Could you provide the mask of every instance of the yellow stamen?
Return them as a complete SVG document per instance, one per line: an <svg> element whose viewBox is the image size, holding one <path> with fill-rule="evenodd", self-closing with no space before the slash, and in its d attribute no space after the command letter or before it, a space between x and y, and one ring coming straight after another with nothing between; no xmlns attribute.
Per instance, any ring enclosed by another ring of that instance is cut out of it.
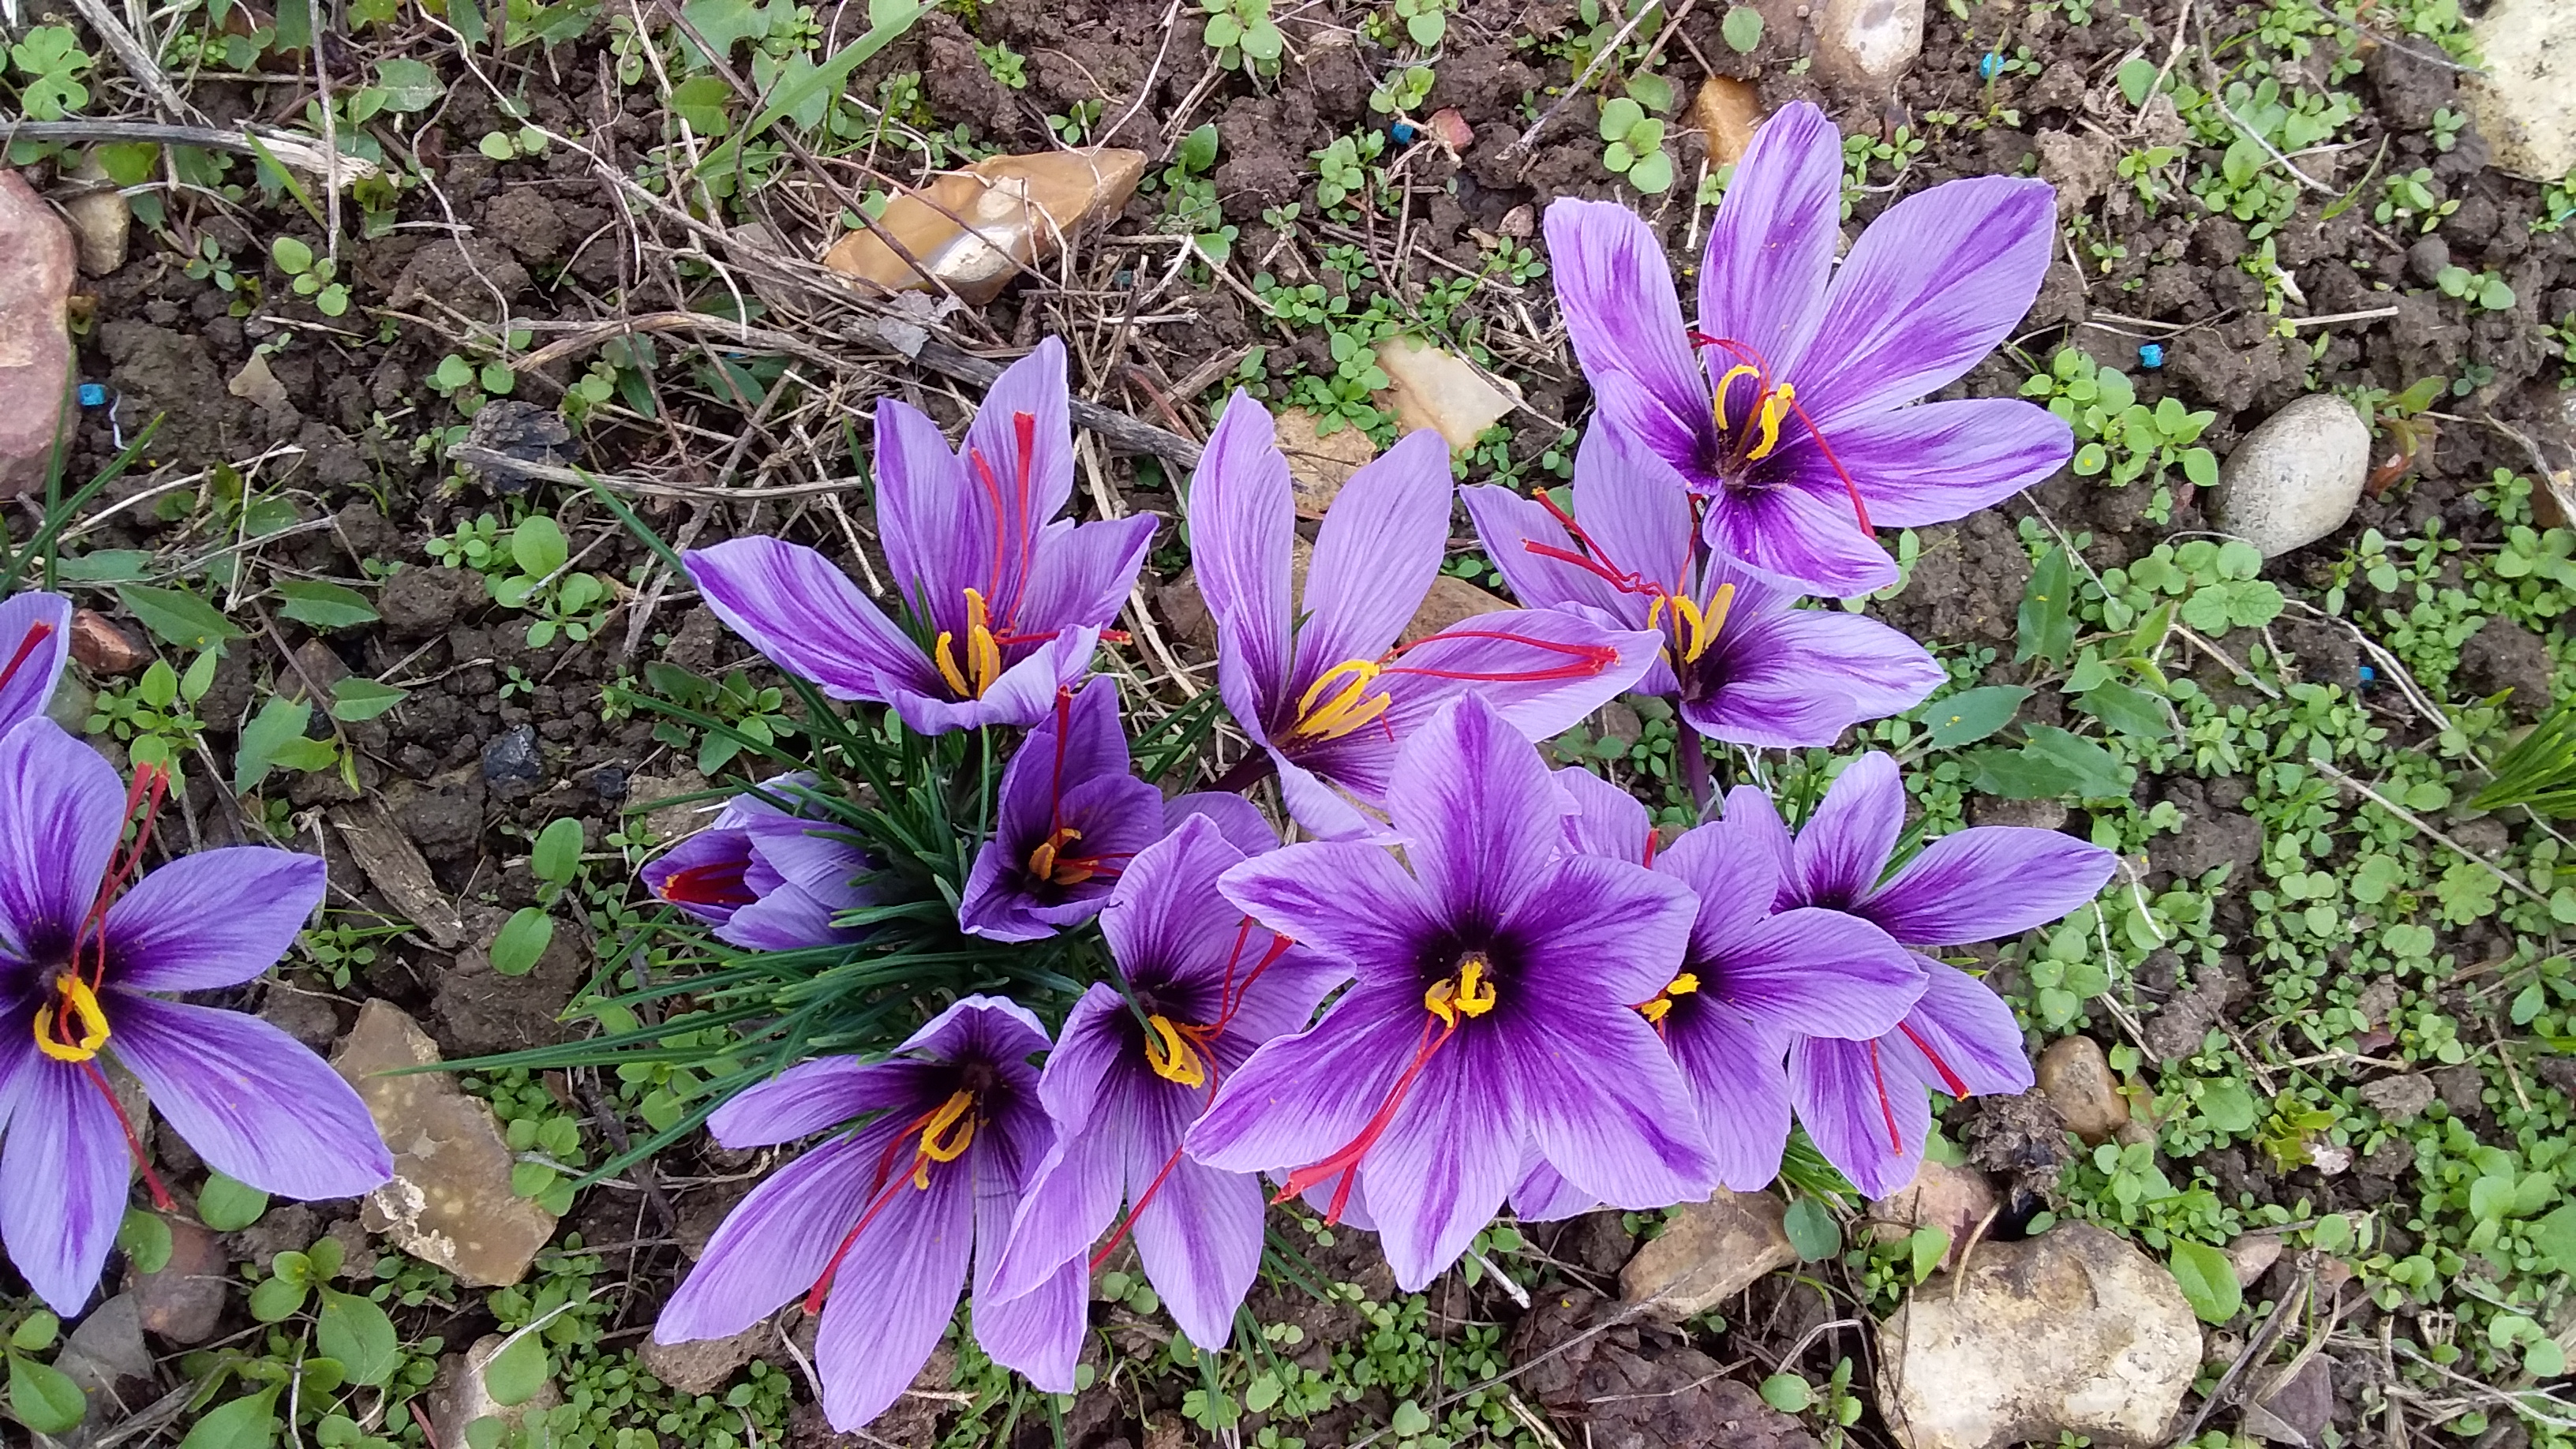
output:
<svg viewBox="0 0 2576 1449"><path fill-rule="evenodd" d="M1636 1008L1649 1024L1659 1024L1671 1011L1676 997L1697 992L1701 986L1695 974L1686 971L1677 975L1657 997Z"/></svg>
<svg viewBox="0 0 2576 1449"><path fill-rule="evenodd" d="M1758 461L1769 455L1777 445L1782 417L1792 409L1795 397L1793 385L1783 381L1762 398L1757 423L1759 439L1746 456L1747 461Z"/></svg>
<svg viewBox="0 0 2576 1449"><path fill-rule="evenodd" d="M73 974L66 971L55 984L62 1000L50 1007L40 1006L33 1021L35 1040L41 1052L54 1059L74 1063L90 1060L111 1034L101 1005L90 987ZM48 1031L49 1019L57 1029L66 1022L76 1022L82 1034L77 1044L62 1041Z"/></svg>
<svg viewBox="0 0 2576 1449"><path fill-rule="evenodd" d="M1696 662L1717 639L1730 612L1737 587L1732 583L1721 584L1705 611L1685 597L1673 597L1671 601L1678 621L1677 638L1683 663ZM1650 610L1649 629L1654 627L1654 611Z"/></svg>
<svg viewBox="0 0 2576 1449"><path fill-rule="evenodd" d="M989 608L978 590L970 588L964 591L968 607L968 623L965 670L960 669L955 653L955 634L945 630L937 636L932 659L952 691L964 698L981 698L993 685L1003 670L998 640L990 627Z"/></svg>
<svg viewBox="0 0 2576 1449"><path fill-rule="evenodd" d="M1091 879L1097 872L1096 862L1088 859L1069 859L1062 856L1063 847L1081 839L1081 832L1069 827L1059 827L1033 850L1028 861L1029 872L1034 878L1063 886L1079 885Z"/></svg>
<svg viewBox="0 0 2576 1449"><path fill-rule="evenodd" d="M1391 696L1382 692L1372 696L1367 691L1380 672L1380 666L1370 660L1350 659L1335 666L1316 679L1299 701L1299 718L1291 732L1292 736L1320 740L1335 739L1351 733L1378 719L1391 705ZM1347 678L1348 682L1328 698L1322 698L1335 682Z"/></svg>
<svg viewBox="0 0 2576 1449"><path fill-rule="evenodd" d="M1738 376L1753 376L1759 383L1760 375L1759 369L1747 364L1737 364L1722 374L1715 387L1713 402L1717 427L1721 432L1726 431L1729 425L1725 406L1731 384Z"/></svg>
<svg viewBox="0 0 2576 1449"><path fill-rule="evenodd" d="M1196 1088L1206 1082L1205 1068L1199 1057L1170 1020L1161 1014L1148 1016L1147 1023L1150 1032L1144 1043L1147 1064L1157 1075L1186 1087Z"/></svg>
<svg viewBox="0 0 2576 1449"><path fill-rule="evenodd" d="M911 1178L916 1188L925 1190L929 1187L928 1168L931 1162L951 1162L962 1156L972 1143L976 1122L971 1113L975 1094L962 1088L945 1101L925 1127L918 1143L919 1161Z"/></svg>
<svg viewBox="0 0 2576 1449"><path fill-rule="evenodd" d="M1469 953L1462 962L1456 979L1442 978L1427 989L1424 998L1424 1006L1446 1026L1455 1027L1458 1016L1479 1017L1490 1011L1498 1001L1494 983L1483 978L1489 964L1481 954Z"/></svg>

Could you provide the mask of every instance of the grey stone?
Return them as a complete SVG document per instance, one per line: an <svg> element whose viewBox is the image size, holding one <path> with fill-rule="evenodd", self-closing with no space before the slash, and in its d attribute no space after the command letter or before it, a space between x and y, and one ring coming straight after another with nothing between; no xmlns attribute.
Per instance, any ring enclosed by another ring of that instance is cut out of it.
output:
<svg viewBox="0 0 2576 1449"><path fill-rule="evenodd" d="M1915 1293L1880 1329L1879 1407L1907 1449L1979 1449L2078 1433L2102 1449L2160 1441L2195 1377L2203 1353L2199 1324L2168 1269L2119 1238L2090 1224L2063 1224L2034 1239L1982 1245L1958 1280Z"/></svg>
<svg viewBox="0 0 2576 1449"><path fill-rule="evenodd" d="M1885 95L1905 75L1921 52L1925 30L1925 0L1823 0L1815 51L1816 72L1828 83L1858 94Z"/></svg>
<svg viewBox="0 0 2576 1449"><path fill-rule="evenodd" d="M484 746L481 758L482 771L486 781L494 785L529 784L542 779L544 771L542 756L534 726L524 724L495 737Z"/></svg>
<svg viewBox="0 0 2576 1449"><path fill-rule="evenodd" d="M2462 91L2496 168L2537 181L2557 180L2576 166L2576 88L2567 57L2576 51L2576 9L2559 0L2500 0L2471 26L2476 48L2486 69L2462 76Z"/></svg>
<svg viewBox="0 0 2576 1449"><path fill-rule="evenodd" d="M467 1427L481 1418L497 1418L513 1429L563 1403L560 1389L551 1379L542 1381L534 1394L517 1405L502 1405L492 1395L485 1377L485 1368L507 1342L506 1336L495 1334L478 1339L465 1353L443 1355L438 1376L429 1394L433 1422L437 1429L436 1449L468 1449Z"/></svg>
<svg viewBox="0 0 2576 1449"><path fill-rule="evenodd" d="M2431 1105L2438 1095L2433 1079L2421 1074L2408 1073L2374 1080L2362 1086L2359 1093L2363 1100L2391 1124L2404 1124L2412 1121Z"/></svg>
<svg viewBox="0 0 2576 1449"><path fill-rule="evenodd" d="M1687 1205L1659 1236L1644 1245L1621 1273L1622 1298L1648 1316L1676 1323L1718 1306L1762 1276L1797 1260L1784 1228L1785 1205L1776 1197L1719 1190L1709 1201Z"/></svg>
<svg viewBox="0 0 2576 1449"><path fill-rule="evenodd" d="M370 1230L388 1235L404 1251L449 1270L471 1285L490 1287L517 1283L553 1232L556 1217L509 1188L513 1156L488 1105L465 1094L449 1073L389 1075L383 1073L439 1062L438 1048L410 1017L384 1000L370 1000L332 1063L361 1095L394 1157L394 1178L368 1195L362 1217Z"/></svg>
<svg viewBox="0 0 2576 1449"><path fill-rule="evenodd" d="M2371 440L2368 428L2349 404L2329 394L2313 394L2294 401L2257 427L2236 447L2223 465L2216 503L2221 527L2270 558L2327 537L2351 518L2370 467Z"/></svg>
<svg viewBox="0 0 2576 1449"><path fill-rule="evenodd" d="M775 1331L766 1319L731 1337L666 1344L649 1335L637 1350L643 1368L667 1386L687 1395L709 1394L726 1383L772 1341Z"/></svg>

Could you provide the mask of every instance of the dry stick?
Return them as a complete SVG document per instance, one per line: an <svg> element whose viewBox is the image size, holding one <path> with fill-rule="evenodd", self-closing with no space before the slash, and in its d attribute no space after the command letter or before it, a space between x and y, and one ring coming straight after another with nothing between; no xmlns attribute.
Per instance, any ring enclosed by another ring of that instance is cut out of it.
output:
<svg viewBox="0 0 2576 1449"><path fill-rule="evenodd" d="M2546 904L2548 899L2516 877L2433 827L2417 815L2387 798L2368 785L2346 774L2327 762L2313 760L2309 763L2320 772L2360 794L2425 835L2479 866L2499 880L2534 902Z"/></svg>
<svg viewBox="0 0 2576 1449"><path fill-rule="evenodd" d="M284 166L344 181L365 180L380 174L380 168L358 157L340 156L336 160L313 138L265 128L221 129L203 126L120 120L73 119L52 121L21 120L8 123L0 133L8 138L65 143L144 142L217 150L259 158L264 151Z"/></svg>

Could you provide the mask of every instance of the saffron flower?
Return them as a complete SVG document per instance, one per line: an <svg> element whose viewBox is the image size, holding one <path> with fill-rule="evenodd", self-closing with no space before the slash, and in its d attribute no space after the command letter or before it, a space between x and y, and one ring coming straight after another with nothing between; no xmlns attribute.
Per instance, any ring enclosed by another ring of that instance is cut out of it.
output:
<svg viewBox="0 0 2576 1449"><path fill-rule="evenodd" d="M1820 1152L1868 1196L1884 1197L1911 1183L1931 1127L1927 1089L1955 1097L2026 1092L2035 1080L2011 1009L1978 979L1925 953L2012 936L2065 915L2092 900L2113 873L2112 853L2061 833L2025 827L1970 827L1936 839L1882 882L1904 825L1906 797L1895 762L1875 752L1847 764L1793 842L1766 796L1747 787L1729 795L1727 819L1742 817L1758 852L1783 865L1780 908L1810 907L1842 912L1874 925L1912 951L1925 976L1924 994L1894 1030L1865 1042L1804 1035L1792 1043L1788 1060L1794 1108Z"/></svg>
<svg viewBox="0 0 2576 1449"><path fill-rule="evenodd" d="M110 1056L140 1080L164 1118L209 1165L251 1186L286 1198L323 1199L359 1195L391 1177L391 1158L358 1094L311 1051L264 1020L151 995L232 987L259 977L284 954L326 890L322 860L279 849L240 846L196 852L137 878L167 777L146 768L128 791L98 754L45 719L30 719L0 738L0 1018L21 1025L0 1038L0 1239L36 1294L63 1316L77 1313L92 1294L126 1208L130 1172L139 1166L158 1206L171 1205L104 1073ZM139 819L134 842L119 850L128 819Z"/></svg>
<svg viewBox="0 0 2576 1449"><path fill-rule="evenodd" d="M893 621L820 552L773 537L745 537L688 553L684 561L716 615L774 663L837 699L889 703L909 727L926 735L993 724L1028 726L1044 718L1058 691L1086 673L1099 636L1126 598L1157 521L1149 516L1076 525L1057 517L1070 498L1073 466L1063 345L1052 337L999 376L956 453L927 415L889 396L877 411L878 523L906 622Z"/></svg>
<svg viewBox="0 0 2576 1449"><path fill-rule="evenodd" d="M861 848L830 833L830 826L778 805L770 796L801 806L816 786L811 775L793 774L772 779L728 801L710 826L683 840L641 870L642 879L655 896L714 926L717 938L750 951L787 951L858 940L866 930L835 926L837 914L877 902L883 894L865 883L881 866Z"/></svg>
<svg viewBox="0 0 2576 1449"><path fill-rule="evenodd" d="M44 711L67 658L69 629L74 606L65 595L32 591L15 595L0 603L0 733Z"/></svg>
<svg viewBox="0 0 2576 1449"><path fill-rule="evenodd" d="M1053 1130L1036 1094L1038 1072L1025 1059L1049 1046L1045 1030L1029 1012L1006 999L970 995L940 1013L881 1062L836 1056L808 1061L732 1098L709 1118L710 1131L728 1149L778 1145L823 1132L837 1134L776 1171L729 1213L656 1321L655 1338L664 1344L733 1336L798 1296L821 1318L814 1354L826 1417L836 1431L855 1431L884 1411L907 1387L940 1341L974 1265L973 1331L984 1352L1049 1392L1071 1392L1086 1316L1086 1278L1077 1259L1027 1294L1006 1300L988 1290L1027 1176L1049 1147Z"/></svg>
<svg viewBox="0 0 2576 1449"><path fill-rule="evenodd" d="M1687 888L1636 863L1574 853L1561 823L1566 804L1534 748L1478 695L1449 703L1406 743L1386 799L1410 868L1380 846L1348 840L1296 844L1235 866L1219 882L1227 898L1262 926L1352 964L1358 977L1311 1029L1267 1043L1225 1085L1186 1139L1190 1155L1213 1168L1242 1172L1289 1168L1282 1197L1330 1182L1329 1218L1355 1198L1375 1225L1399 1285L1416 1291L1456 1260L1524 1176L1524 1144L1577 1191L1623 1208L1646 1209L1706 1195L1717 1172L1677 1067L1636 1007L1670 984L1685 949L1695 905Z"/></svg>
<svg viewBox="0 0 2576 1449"><path fill-rule="evenodd" d="M1332 838L1369 834L1372 822L1352 803L1377 807L1386 799L1400 745L1447 702L1473 691L1525 737L1552 737L1628 688L1652 665L1660 639L1554 609L1480 614L1408 646L1397 642L1435 577L1447 543L1453 489L1446 444L1431 430L1416 431L1351 477L1327 510L1299 601L1291 600L1291 556L1295 519L1289 474L1268 412L1240 390L1229 403L1193 479L1190 501L1194 573L1219 630L1219 687L1228 710L1276 765L1287 810L1311 832Z"/></svg>
<svg viewBox="0 0 2576 1449"><path fill-rule="evenodd" d="M1774 911L1783 865L1744 819L1732 817L1701 824L1662 849L1644 805L1628 792L1581 769L1566 769L1556 776L1575 809L1565 817L1569 836L1581 851L1643 864L1690 887L1698 908L1679 969L1654 997L1636 1006L1674 1055L1716 1159L1722 1184L1739 1191L1756 1191L1776 1177L1791 1124L1791 1093L1784 1058L1794 1036L1868 1040L1895 1029L1925 990L1924 973L1909 953L1875 925L1840 911L1807 906Z"/></svg>
<svg viewBox="0 0 2576 1449"><path fill-rule="evenodd" d="M1568 331L1604 418L1635 439L1657 476L1703 499L1702 532L1715 551L1812 592L1848 597L1879 589L1899 577L1872 530L1961 518L2057 471L2073 449L2068 423L2022 399L1972 399L1903 407L1966 374L2028 310L2048 266L2056 206L2047 182L1999 177L1956 179L1899 201L1864 231L1836 270L1843 154L1837 130L1813 104L1794 103L1759 129L1715 216L1701 270L1698 328L1686 328L1660 243L1631 209L1565 198L1550 205L1544 225Z"/></svg>
<svg viewBox="0 0 2576 1449"><path fill-rule="evenodd" d="M1635 456L1643 446L1597 420L1587 431L1576 456L1570 514L1543 493L1530 498L1490 484L1461 490L1480 539L1518 598L1530 606L1588 611L1617 627L1661 633L1662 650L1636 686L1637 692L1675 698L1684 721L1708 738L1760 748L1828 746L1853 724L1910 710L1947 678L1941 667L1910 637L1877 621L1838 610L1797 608L1797 594L1710 552L1697 527L1691 498Z"/></svg>
<svg viewBox="0 0 2576 1449"><path fill-rule="evenodd" d="M1211 820L1194 819L1139 854L1118 884L1100 921L1123 984L1094 983L1070 1013L1041 1078L1040 1095L1057 1127L1057 1143L1030 1180L994 1290L1005 1296L1034 1286L1068 1263L1100 1264L1131 1233L1147 1274L1191 1344L1224 1347L1262 1256L1264 1191L1258 1177L1209 1167L1183 1155L1183 1135L1217 1091L1264 1041L1305 1028L1325 993L1349 974L1343 965L1257 925L1218 893L1218 878L1247 857ZM1124 1204L1126 1221L1095 1253Z"/></svg>
<svg viewBox="0 0 2576 1449"><path fill-rule="evenodd" d="M1077 693L1060 693L1054 711L1022 743L1001 778L996 832L981 846L960 896L960 929L989 939L1019 943L1043 938L1099 915L1130 860L1174 825L1193 815L1209 815L1247 852L1271 847L1277 840L1256 807L1236 794L1198 793L1165 801L1153 784L1132 777L1129 746L1120 728L1116 685L1096 678Z"/></svg>

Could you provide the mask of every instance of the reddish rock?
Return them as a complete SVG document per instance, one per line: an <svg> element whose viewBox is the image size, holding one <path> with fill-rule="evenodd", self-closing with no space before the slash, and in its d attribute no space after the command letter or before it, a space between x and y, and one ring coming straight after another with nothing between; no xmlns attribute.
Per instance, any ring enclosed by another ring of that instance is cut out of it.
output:
<svg viewBox="0 0 2576 1449"><path fill-rule="evenodd" d="M0 167L0 497L16 496L42 484L70 391L71 347L64 305L75 275L76 249L71 232L14 171Z"/></svg>
<svg viewBox="0 0 2576 1449"><path fill-rule="evenodd" d="M186 1218L173 1215L166 1218L172 1238L171 1257L156 1271L149 1274L128 1273L127 1288L139 1309L141 1326L171 1344L190 1347L212 1338L220 1325L230 1280L226 1258L219 1236Z"/></svg>
<svg viewBox="0 0 2576 1449"><path fill-rule="evenodd" d="M1456 108L1444 108L1429 117L1428 128L1433 137L1454 153L1463 153L1471 147L1474 139L1473 128Z"/></svg>
<svg viewBox="0 0 2576 1449"><path fill-rule="evenodd" d="M145 668L153 658L149 651L135 642L117 625L96 611L83 608L75 611L70 628L70 652L82 666L96 673L107 675L131 674Z"/></svg>

